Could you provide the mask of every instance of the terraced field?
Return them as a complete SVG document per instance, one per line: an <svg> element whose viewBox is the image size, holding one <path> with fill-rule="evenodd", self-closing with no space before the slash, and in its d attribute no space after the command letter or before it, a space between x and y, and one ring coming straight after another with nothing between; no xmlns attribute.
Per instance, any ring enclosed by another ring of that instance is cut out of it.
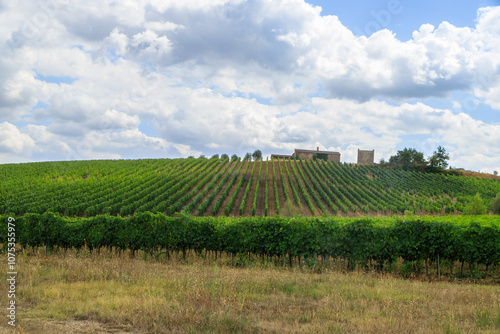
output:
<svg viewBox="0 0 500 334"><path fill-rule="evenodd" d="M295 214L306 216L336 215L340 216L389 215L406 213L421 214L460 214L475 194L479 192L487 204L500 190L500 181L460 176L448 176L387 169L376 166L368 166L334 163L322 161L298 160L247 161L223 159L190 159L109 160L31 163L0 165L0 214L16 214L54 212L67 216L78 216L89 217L101 214L128 216L141 212L163 213L169 216L181 211L196 216L262 216L287 215L292 206Z"/></svg>

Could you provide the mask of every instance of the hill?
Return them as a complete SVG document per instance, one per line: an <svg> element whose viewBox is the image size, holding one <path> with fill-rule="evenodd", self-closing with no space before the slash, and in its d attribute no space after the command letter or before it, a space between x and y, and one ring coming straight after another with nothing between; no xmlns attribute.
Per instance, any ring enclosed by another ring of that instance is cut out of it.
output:
<svg viewBox="0 0 500 334"><path fill-rule="evenodd" d="M348 216L401 214L410 211L415 214L460 214L468 203L478 191L488 204L500 190L500 181L487 179L449 175L429 174L397 170L388 170L380 167L305 160L260 161L256 162L222 159L187 159L106 160L50 162L0 165L0 214L14 214L19 215L29 212L41 213L49 211L68 216L94 216L98 214L127 215L145 211L160 212L170 215L183 211L196 216L265 216L299 214L306 216L339 215Z"/></svg>

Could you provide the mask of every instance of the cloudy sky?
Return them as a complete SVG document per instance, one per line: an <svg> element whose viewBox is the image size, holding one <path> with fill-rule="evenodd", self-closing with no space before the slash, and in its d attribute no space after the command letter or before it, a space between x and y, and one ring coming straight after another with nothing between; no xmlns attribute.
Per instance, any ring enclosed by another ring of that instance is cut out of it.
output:
<svg viewBox="0 0 500 334"><path fill-rule="evenodd" d="M488 172L500 169L500 1L358 0L351 1L289 0L91 0L85 1L63 0L19 1L0 0L0 163L58 160L181 157L228 153L242 155L260 148L265 156L274 153L291 154L294 148L317 148L342 152L342 161L355 162L357 149L375 149L375 159L388 158L404 147L415 148L429 157L439 144L450 152L452 166Z"/></svg>

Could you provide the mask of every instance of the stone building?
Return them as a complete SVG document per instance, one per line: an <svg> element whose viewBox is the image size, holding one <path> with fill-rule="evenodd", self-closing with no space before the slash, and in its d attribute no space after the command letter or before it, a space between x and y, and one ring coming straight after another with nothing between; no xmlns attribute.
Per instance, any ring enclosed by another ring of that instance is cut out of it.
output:
<svg viewBox="0 0 500 334"><path fill-rule="evenodd" d="M291 155L286 155L276 154L272 154L271 157L273 159L278 159L279 157L280 161L282 159L293 159L293 156Z"/></svg>
<svg viewBox="0 0 500 334"><path fill-rule="evenodd" d="M313 159L313 156L316 154L318 158L324 158L324 157L329 161L340 162L340 158L341 154L339 152L325 151L320 151L318 146L316 150L295 149L295 151L292 155L292 157L296 157L299 159Z"/></svg>
<svg viewBox="0 0 500 334"><path fill-rule="evenodd" d="M366 165L370 165L374 164L374 150L362 150L358 149L358 153L357 164Z"/></svg>

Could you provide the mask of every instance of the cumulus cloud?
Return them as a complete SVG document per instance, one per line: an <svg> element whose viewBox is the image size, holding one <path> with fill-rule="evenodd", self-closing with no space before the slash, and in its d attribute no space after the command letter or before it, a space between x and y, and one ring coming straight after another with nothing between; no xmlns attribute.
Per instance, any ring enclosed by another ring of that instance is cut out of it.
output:
<svg viewBox="0 0 500 334"><path fill-rule="evenodd" d="M0 153L13 153L20 156L29 156L35 144L34 140L27 135L23 134L19 130L16 126L8 122L0 123Z"/></svg>
<svg viewBox="0 0 500 334"><path fill-rule="evenodd" d="M142 157L147 154L157 157L242 152L259 148L268 153L287 153L297 147L340 150L347 161L355 161L356 148L376 149L376 158L387 157L409 136L423 137L420 147L427 151L436 143L453 148L453 158L474 167L483 162L491 169L500 167L498 161L487 157L498 155L498 125L481 121L466 113L467 101L453 101L452 110L432 108L424 98L445 98L457 91L470 94L476 106L484 103L500 111L500 7L480 8L475 27L456 27L445 21L436 26L423 24L407 42L401 42L390 30L381 30L367 37L357 37L334 16L322 16L320 9L300 0L261 0L131 1L93 0L82 3L55 0L48 3L27 1L3 2L0 11L0 112L2 131L1 151L6 158L19 153L19 159ZM71 78L70 83L58 82L58 78Z"/></svg>

